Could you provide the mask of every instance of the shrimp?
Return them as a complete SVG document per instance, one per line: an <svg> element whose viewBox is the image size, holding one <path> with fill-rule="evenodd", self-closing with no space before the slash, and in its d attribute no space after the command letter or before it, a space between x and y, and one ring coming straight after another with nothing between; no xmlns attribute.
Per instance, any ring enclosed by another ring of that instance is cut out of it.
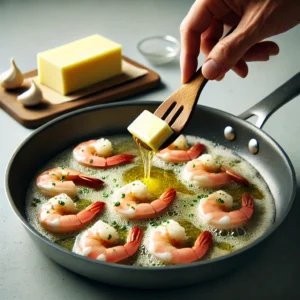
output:
<svg viewBox="0 0 300 300"><path fill-rule="evenodd" d="M113 167L122 164L131 163L136 156L132 154L121 154L112 156L113 151L111 142L106 139L102 138L97 140L90 140L79 144L73 151L73 156L76 161L83 165L90 167L100 168L104 168Z"/></svg>
<svg viewBox="0 0 300 300"><path fill-rule="evenodd" d="M195 159L201 155L205 149L205 145L201 144L202 143L197 143L189 148L186 140L184 136L180 135L171 145L164 149L160 151L156 154L157 157L167 162L177 163L180 162L186 162Z"/></svg>
<svg viewBox="0 0 300 300"><path fill-rule="evenodd" d="M105 202L96 202L92 204L83 210L79 212L78 211L75 204L69 196L63 193L52 198L49 201L42 205L39 211L38 218L41 225L46 229L51 232L58 233L65 233L74 231L78 231L88 224L96 215L104 209Z"/></svg>
<svg viewBox="0 0 300 300"><path fill-rule="evenodd" d="M165 220L161 225L151 230L148 241L148 251L157 258L162 261L166 263L173 264L182 264L189 263L194 261L199 260L206 254L211 244L212 240L212 234L208 231L202 232L196 240L194 244L191 248L187 247L183 248L182 247L188 238L185 233L185 229L181 226L176 221L172 220Z"/></svg>
<svg viewBox="0 0 300 300"><path fill-rule="evenodd" d="M236 172L229 168L224 166L220 167L216 162L213 157L209 154L203 154L198 158L188 162L184 169L182 174L182 178L190 183L194 184L200 187L207 188L214 188L226 186L231 184L232 180L240 184L247 186L250 184L246 179Z"/></svg>
<svg viewBox="0 0 300 300"><path fill-rule="evenodd" d="M201 217L207 224L215 227L215 228L227 230L241 227L246 224L253 214L254 210L254 200L248 193L244 193L242 197L242 207L237 210L230 211L232 208L233 200L231 196L225 192L220 190L210 195L206 198L202 198L199 205L200 213Z"/></svg>
<svg viewBox="0 0 300 300"><path fill-rule="evenodd" d="M83 174L78 171L67 168L58 167L46 171L41 174L37 178L36 182L37 186L42 193L47 196L54 196L63 193L67 194L69 197L73 197L77 195L78 191L77 187L74 183L90 187L97 188L101 187L104 183L102 180Z"/></svg>
<svg viewBox="0 0 300 300"><path fill-rule="evenodd" d="M118 262L130 257L134 255L138 249L140 245L142 237L142 233L141 229L137 226L133 227L130 231L127 238L127 242L123 245L117 245L119 237L117 231L113 227L106 223L100 220L96 222L93 226L77 237L73 248L73 252L94 259L102 261L113 262Z"/></svg>
<svg viewBox="0 0 300 300"><path fill-rule="evenodd" d="M176 195L175 189L171 188L165 192L157 199L149 203L140 203L143 202L150 201L153 197L148 192L147 186L142 183L142 182L138 180L126 185L121 188L115 192L113 198L115 211L125 218L134 220L137 219L151 218L155 216L160 213L168 207L171 202L175 199Z"/></svg>

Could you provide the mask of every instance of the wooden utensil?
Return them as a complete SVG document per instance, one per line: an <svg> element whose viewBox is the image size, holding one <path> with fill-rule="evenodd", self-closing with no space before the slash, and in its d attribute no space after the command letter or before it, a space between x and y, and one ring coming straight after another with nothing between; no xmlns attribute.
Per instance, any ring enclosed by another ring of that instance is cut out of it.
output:
<svg viewBox="0 0 300 300"><path fill-rule="evenodd" d="M166 122L167 122L174 132L174 134L159 148L161 149L165 148L173 142L179 135L183 130L187 124L197 103L199 97L201 92L208 81L202 74L202 67L200 67L198 71L193 75L189 82L183 85L180 89L175 92L160 105L154 113L157 116ZM228 36L230 34L235 30L236 26L233 26L224 37Z"/></svg>
<svg viewBox="0 0 300 300"><path fill-rule="evenodd" d="M172 129L174 133L161 147L161 149L166 147L174 141L186 126L189 120L196 105L201 92L208 81L202 74L202 66L193 76L191 80L187 83L183 85L180 89L175 92L160 105L154 113L157 116L166 122Z"/></svg>

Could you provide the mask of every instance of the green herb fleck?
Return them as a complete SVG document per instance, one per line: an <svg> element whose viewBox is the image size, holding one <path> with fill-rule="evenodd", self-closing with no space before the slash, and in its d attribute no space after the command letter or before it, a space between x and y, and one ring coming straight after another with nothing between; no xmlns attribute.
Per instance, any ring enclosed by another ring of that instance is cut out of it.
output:
<svg viewBox="0 0 300 300"><path fill-rule="evenodd" d="M125 194L123 192L121 195L121 198L125 198Z"/></svg>
<svg viewBox="0 0 300 300"><path fill-rule="evenodd" d="M56 185L53 181L52 184L54 187Z"/></svg>
<svg viewBox="0 0 300 300"><path fill-rule="evenodd" d="M34 198L33 201L35 203L41 203L41 200L37 198Z"/></svg>
<svg viewBox="0 0 300 300"><path fill-rule="evenodd" d="M124 225L119 229L124 230L126 230L128 228Z"/></svg>
<svg viewBox="0 0 300 300"><path fill-rule="evenodd" d="M113 237L111 236L113 235L109 234L107 239L109 240Z"/></svg>
<svg viewBox="0 0 300 300"><path fill-rule="evenodd" d="M194 169L196 165L194 164L192 166Z"/></svg>
<svg viewBox="0 0 300 300"><path fill-rule="evenodd" d="M113 204L116 206L120 206L120 202L118 201Z"/></svg>
<svg viewBox="0 0 300 300"><path fill-rule="evenodd" d="M103 197L106 198L109 196L107 193L103 193Z"/></svg>
<svg viewBox="0 0 300 300"><path fill-rule="evenodd" d="M220 198L219 199L218 197L217 202L222 203L224 203L224 200Z"/></svg>
<svg viewBox="0 0 300 300"><path fill-rule="evenodd" d="M88 162L93 163L93 159L89 159L91 160Z"/></svg>
<svg viewBox="0 0 300 300"><path fill-rule="evenodd" d="M65 202L64 202L60 200L59 199L58 204L60 204L62 206L66 205L65 204Z"/></svg>

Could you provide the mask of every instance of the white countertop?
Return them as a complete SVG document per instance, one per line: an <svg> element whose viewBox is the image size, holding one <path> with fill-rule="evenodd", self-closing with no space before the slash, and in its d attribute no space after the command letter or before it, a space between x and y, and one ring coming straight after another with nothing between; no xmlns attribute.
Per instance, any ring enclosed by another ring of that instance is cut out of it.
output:
<svg viewBox="0 0 300 300"><path fill-rule="evenodd" d="M206 283L176 290L150 291L132 290L109 286L88 280L61 267L47 258L36 248L9 206L4 190L4 174L9 159L15 149L32 131L21 126L1 109L0 112L0 142L1 146L0 171L0 299L132 299L233 299L300 299L299 281L300 253L299 215L300 207L299 184L294 206L281 227L273 234L261 255L237 271ZM102 34L122 44L125 55L157 71L166 87L134 98L145 100L164 100L167 96L180 87L180 71L178 61L161 67L151 66L138 52L136 48L138 41L147 36L170 34L179 38L179 24L194 1L168 0L117 0L111 1L99 0L71 1L56 0L48 1L20 1L0 0L0 73L8 69L10 56L13 56L21 70L25 72L36 68L36 53L95 33ZM227 111L234 114L239 114L263 98L295 74L300 71L299 51L300 47L300 25L290 31L272 39L278 43L281 50L279 55L265 63L249 63L250 73L246 79L240 79L231 71L222 82L210 82L201 95L199 103ZM265 125L264 130L274 138L284 149L292 161L298 178L300 178L300 144L299 140L300 124L299 116L300 108L299 96L275 113ZM200 62L204 61L201 55Z"/></svg>

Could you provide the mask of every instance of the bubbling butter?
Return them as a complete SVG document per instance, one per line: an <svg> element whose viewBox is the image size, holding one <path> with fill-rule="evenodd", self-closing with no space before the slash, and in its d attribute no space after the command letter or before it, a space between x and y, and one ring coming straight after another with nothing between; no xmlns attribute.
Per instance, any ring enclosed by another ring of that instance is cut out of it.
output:
<svg viewBox="0 0 300 300"><path fill-rule="evenodd" d="M155 157L153 160L154 170L152 175L155 182L155 190L159 189L156 185L170 183L177 189L177 197L167 209L156 217L151 219L128 221L115 212L114 205L114 193L127 183L129 177L125 176L133 167L137 171L132 174L132 181L142 179L135 176L139 174L143 177L143 172L137 170L142 167L141 158L137 158L132 164L122 165L108 169L93 169L81 165L72 158L73 147L57 155L42 168L31 181L26 196L26 215L30 224L43 235L55 242L62 239L61 246L67 238L69 250L74 242L74 236L78 236L81 232L58 236L47 231L38 223L38 212L41 205L49 200L38 191L35 184L35 178L45 170L59 166L65 166L104 180L106 184L99 190L90 189L79 186L78 201L89 200L89 204L100 200L106 202L105 210L88 226L93 226L94 222L101 220L116 228L121 240L125 243L129 230L136 225L142 228L143 234L141 245L136 255L124 263L136 266L160 267L165 264L151 254L148 249L150 234L152 229L162 224L164 220L174 220L184 227L189 240L187 245L192 246L198 235L205 230L213 231L212 227L208 226L199 216L200 199L205 195L216 191L216 189L203 189L182 180L182 172L186 163L178 164L167 163ZM192 145L198 142L205 144L208 153L222 164L229 166L244 176L250 182L253 187L241 187L236 184L226 189L226 193L230 194L233 198L233 209L239 208L241 201L240 195L245 191L251 193L255 202L254 214L246 225L245 234L236 236L229 235L223 236L213 232L213 245L205 259L210 259L222 256L246 246L253 242L267 231L274 221L275 211L274 201L267 185L261 177L257 175L257 171L254 167L230 150L204 139L193 136L186 136L188 144ZM115 154L128 153L137 154L137 147L129 135L106 136L113 143ZM167 180L163 175L163 171L175 173ZM254 186L260 193L252 192ZM163 188L157 195L153 195L153 199L162 192ZM162 172L155 172L159 168ZM40 202L33 202L37 198Z"/></svg>

